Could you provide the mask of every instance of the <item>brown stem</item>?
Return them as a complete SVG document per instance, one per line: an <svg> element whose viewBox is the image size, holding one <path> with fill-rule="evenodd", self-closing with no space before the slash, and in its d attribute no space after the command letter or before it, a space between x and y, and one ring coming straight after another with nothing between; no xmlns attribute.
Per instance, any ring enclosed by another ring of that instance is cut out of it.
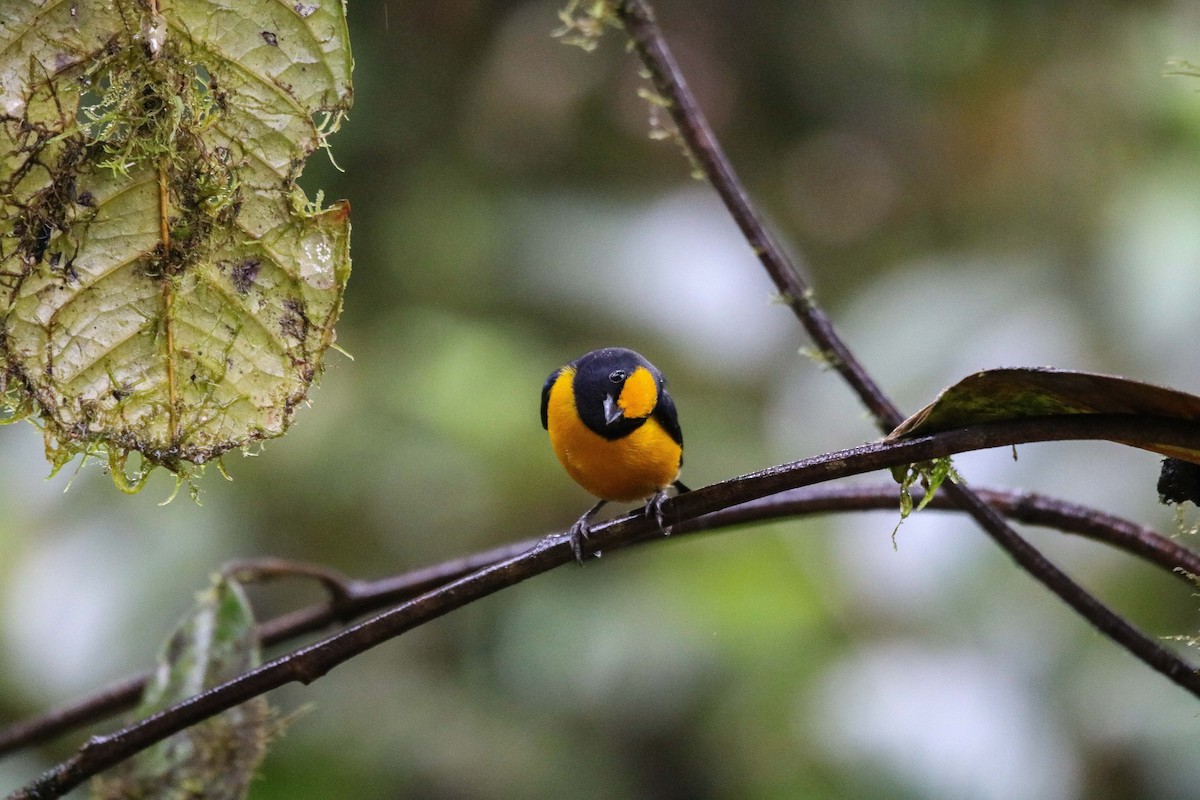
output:
<svg viewBox="0 0 1200 800"><path fill-rule="evenodd" d="M689 88L646 0L619 0L615 9L691 154L724 203L790 308L814 341L871 412L881 430L887 432L903 422L903 416L857 360L813 298L813 293L794 265L767 230ZM1020 567L1067 603L1100 631L1157 670L1178 682L1186 668L1068 577L1011 528L988 505L964 486L950 485L945 490Z"/></svg>
<svg viewBox="0 0 1200 800"><path fill-rule="evenodd" d="M700 108L673 56L649 5L641 0L629 0L618 4L616 11L661 96L667 101L667 109L689 151L724 204L776 287L782 299L791 309L831 366L840 373L871 413L881 431L887 434L905 418L858 361L821 308L815 302L813 290L767 228Z"/></svg>
<svg viewBox="0 0 1200 800"><path fill-rule="evenodd" d="M343 598L332 594L332 602L314 604L266 621L259 626L259 635L264 646L270 646L325 629L335 622L351 619L397 604L477 570L528 550L537 540L527 540L443 562L433 566L373 581L350 581L342 584ZM123 680L95 694L48 713L12 724L0 730L0 756L52 739L69 731L101 720L135 707L150 676L144 673Z"/></svg>
<svg viewBox="0 0 1200 800"><path fill-rule="evenodd" d="M1036 493L978 488L974 491L999 512L1013 520L1084 537L1136 555L1160 567L1192 587L1191 575L1200 575L1200 555L1140 524L1088 507ZM879 510L896 511L898 490L894 482L880 485L839 487L831 486L803 487L720 510L672 527L673 537L716 531L735 526L814 514ZM376 581L348 581L344 611L353 618L399 603L475 571L530 549L537 542L533 538ZM46 741L77 728L134 708L149 675L134 675L78 702L0 729L0 756ZM259 633L265 645L273 645L321 630L345 617L333 603L318 603L261 623ZM933 510L960 510L945 493L936 495L927 507ZM660 540L656 531L634 544ZM914 494L914 501L922 499L919 488Z"/></svg>
<svg viewBox="0 0 1200 800"><path fill-rule="evenodd" d="M1163 569L1190 587L1196 587L1190 576L1200 575L1200 555L1145 526L1089 507L1033 492L975 487L974 492L999 513L1012 520L1087 538L1135 555ZM731 526L813 514L878 510L896 511L898 507L898 490L895 484L832 487L825 486L796 489L708 514L672 529L672 535L706 532ZM955 500L945 493L937 493L926 507L933 510L961 511ZM923 500L923 494L918 490L913 493L915 503Z"/></svg>
<svg viewBox="0 0 1200 800"><path fill-rule="evenodd" d="M329 593L331 608L343 619L348 619L353 615L346 611L355 595L361 591L361 587L343 573L323 565L300 562L280 558L268 557L230 562L221 567L219 571L222 576L246 584L274 581L284 578L301 578L316 581Z"/></svg>
<svg viewBox="0 0 1200 800"><path fill-rule="evenodd" d="M315 643L275 659L251 671L112 734L91 739L78 752L14 794L9 800L59 797L88 778L172 734L258 695L292 682L309 683L358 654L459 607L573 560L569 534L561 533L547 537L525 552L485 567ZM966 451L1036 441L1100 438L1123 442L1150 442L1200 448L1200 426L1185 421L1120 415L1070 415L975 426L902 441L876 442L775 467L693 491L667 501L663 508L667 519L680 522L793 488ZM1200 698L1200 673L1106 608L1100 616L1104 632L1195 697ZM595 528L590 536L597 549L610 549L645 537L658 527L642 513L632 513ZM987 506L983 515L996 515Z"/></svg>

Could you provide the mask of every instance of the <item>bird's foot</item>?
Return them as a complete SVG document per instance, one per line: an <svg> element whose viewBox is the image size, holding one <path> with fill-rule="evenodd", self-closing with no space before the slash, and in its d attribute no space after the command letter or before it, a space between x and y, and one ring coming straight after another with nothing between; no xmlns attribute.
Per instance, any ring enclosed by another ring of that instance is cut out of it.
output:
<svg viewBox="0 0 1200 800"><path fill-rule="evenodd" d="M665 536L670 536L670 527L665 525L665 516L663 508L665 503L669 498L668 494L666 490L659 490L648 502L645 508L646 517L654 519L660 532Z"/></svg>
<svg viewBox="0 0 1200 800"><path fill-rule="evenodd" d="M590 531L589 519L597 513L608 501L600 500L573 524L568 534L572 551L576 561L581 567L584 563L585 545L589 537ZM601 555L599 551L594 551L590 554L597 557Z"/></svg>
<svg viewBox="0 0 1200 800"><path fill-rule="evenodd" d="M572 551L576 562L583 567L585 549L587 541L589 537L590 527L586 515L571 526L569 533L569 537Z"/></svg>

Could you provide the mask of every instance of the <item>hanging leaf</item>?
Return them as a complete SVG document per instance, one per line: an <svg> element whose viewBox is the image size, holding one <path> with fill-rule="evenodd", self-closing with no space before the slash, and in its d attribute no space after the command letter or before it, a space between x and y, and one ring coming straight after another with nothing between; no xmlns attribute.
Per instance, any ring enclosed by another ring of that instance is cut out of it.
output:
<svg viewBox="0 0 1200 800"><path fill-rule="evenodd" d="M48 457L57 469L78 454L107 453L119 486L124 484L127 457L137 451L143 460L131 488L156 464L180 474L227 451L284 433L322 366L350 272L348 204L322 209L295 184L307 157L325 142L351 104L351 61L343 0L2 0L0 8L0 384L12 418L28 418L44 427Z"/></svg>
<svg viewBox="0 0 1200 800"><path fill-rule="evenodd" d="M1043 368L1007 368L979 372L942 391L933 402L906 420L885 438L892 440L935 433L974 424L1069 414L1126 414L1200 422L1200 397L1175 390L1108 375ZM1167 444L1129 442L1134 446L1200 464L1200 451Z"/></svg>
<svg viewBox="0 0 1200 800"><path fill-rule="evenodd" d="M128 798L153 798L157 800L239 800L245 796L277 725L266 700L259 696L202 723L182 731L127 760L92 782L92 800L124 800ZM139 720L250 670L261 663L261 651L250 606L238 582L219 578L211 588L201 593L194 608L166 644L136 714Z"/></svg>

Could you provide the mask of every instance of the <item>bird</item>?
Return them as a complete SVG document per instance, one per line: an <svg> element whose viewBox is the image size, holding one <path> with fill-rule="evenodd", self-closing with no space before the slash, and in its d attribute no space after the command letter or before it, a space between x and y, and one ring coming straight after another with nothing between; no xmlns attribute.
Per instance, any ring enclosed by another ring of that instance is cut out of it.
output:
<svg viewBox="0 0 1200 800"><path fill-rule="evenodd" d="M679 479L683 458L683 439L675 404L666 387L662 373L640 354L626 348L608 347L588 352L549 374L541 394L541 421L555 453L565 470L580 486L599 499L570 529L570 543L577 563L583 565L584 546L590 530L589 519L607 503L646 500L645 513L654 518L665 535L662 507L672 487L680 494L690 490Z"/></svg>

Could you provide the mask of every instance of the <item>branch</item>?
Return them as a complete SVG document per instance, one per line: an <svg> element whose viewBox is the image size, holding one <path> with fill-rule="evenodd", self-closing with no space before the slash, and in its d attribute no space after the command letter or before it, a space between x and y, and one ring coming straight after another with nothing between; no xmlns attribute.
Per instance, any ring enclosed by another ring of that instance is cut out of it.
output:
<svg viewBox="0 0 1200 800"><path fill-rule="evenodd" d="M649 5L641 0L621 0L615 9L659 93L667 102L667 108L687 148L722 201L778 290L781 298L791 309L828 362L846 381L869 410L881 431L887 434L905 418L862 366L814 299L814 292L763 222L699 106L674 58Z"/></svg>
<svg viewBox="0 0 1200 800"><path fill-rule="evenodd" d="M1092 508L1035 493L976 488L976 493L1001 513L1014 520L1088 538L1141 557L1194 587L1191 576L1200 575L1200 556L1148 527ZM346 604L318 603L266 621L258 627L264 645L277 644L391 606L532 548L538 540L529 539L380 580L350 582ZM872 486L802 487L720 510L680 524L670 529L673 537L716 531L736 526L815 514L897 509L898 490L894 482ZM0 756L46 741L135 707L150 675L134 675L76 703L0 728ZM939 492L926 507L932 510L961 511L948 496ZM656 531L630 544L641 544L661 540ZM919 488L914 493L914 502L922 500Z"/></svg>
<svg viewBox="0 0 1200 800"><path fill-rule="evenodd" d="M977 488L974 492L997 511L1012 520L1083 537L1135 555L1163 569L1194 589L1193 577L1200 575L1200 555L1145 526L1089 507L1033 492ZM896 511L897 489L894 483L881 485L838 487L821 486L792 490L709 514L672 529L672 535L710 531L735 525L823 513L880 510ZM962 511L953 498L938 492L925 508L946 511ZM923 500L920 492L914 492L914 504Z"/></svg>
<svg viewBox="0 0 1200 800"><path fill-rule="evenodd" d="M540 540L529 550L473 572L338 633L266 663L245 674L107 736L92 737L76 754L11 796L10 800L58 797L94 775L174 733L261 694L291 682L310 683L338 665L375 646L464 605L573 560L568 534L558 533ZM876 442L775 467L692 491L666 502L663 510L669 519L680 522L791 489L889 467L934 459L959 452L1036 441L1092 439L1163 443L1200 448L1200 427L1183 421L1119 415L1078 415L975 426L903 441ZM1200 698L1200 676L1186 663L1103 606L1104 631L1192 695ZM610 549L646 538L657 525L640 512L623 516L593 529L592 540L596 548Z"/></svg>
<svg viewBox="0 0 1200 800"><path fill-rule="evenodd" d="M784 299L814 341L871 412L881 430L887 432L902 423L904 417L862 367L813 298L813 292L764 225L691 92L657 24L653 11L645 0L618 0L614 12L625 28L691 154L728 209ZM1062 572L1016 532L978 496L956 483L943 490L978 522L988 535L1024 570L1057 595L1103 633L1172 680L1181 681L1179 662L1163 658L1163 651Z"/></svg>
<svg viewBox="0 0 1200 800"><path fill-rule="evenodd" d="M341 584L339 593L328 603L317 603L290 613L280 615L259 625L258 634L265 647L279 644L306 634L321 631L336 622L346 622L417 596L453 580L529 549L536 540L529 540L499 547L425 568L373 581L348 581ZM150 676L148 672L121 680L95 694L45 714L12 724L0 730L0 757L19 749L47 741L76 728L96 722L135 707Z"/></svg>

